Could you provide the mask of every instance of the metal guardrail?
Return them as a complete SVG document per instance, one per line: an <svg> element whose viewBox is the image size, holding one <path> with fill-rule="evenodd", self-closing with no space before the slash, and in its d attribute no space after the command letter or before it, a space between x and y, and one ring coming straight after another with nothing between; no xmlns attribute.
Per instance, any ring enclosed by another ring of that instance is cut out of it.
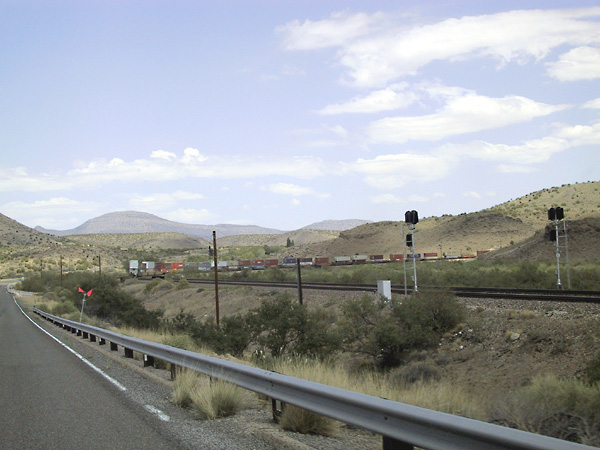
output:
<svg viewBox="0 0 600 450"><path fill-rule="evenodd" d="M144 365L153 365L154 358L216 378L224 379L241 387L277 400L383 435L384 450L408 450L415 446L432 450L590 450L595 448L462 417L409 405L304 380L152 342L142 340L88 325L60 318L34 308L34 313L72 332L94 341L99 337L101 345L109 341L113 350L120 344L125 350L125 356L133 357L134 350L144 355Z"/></svg>

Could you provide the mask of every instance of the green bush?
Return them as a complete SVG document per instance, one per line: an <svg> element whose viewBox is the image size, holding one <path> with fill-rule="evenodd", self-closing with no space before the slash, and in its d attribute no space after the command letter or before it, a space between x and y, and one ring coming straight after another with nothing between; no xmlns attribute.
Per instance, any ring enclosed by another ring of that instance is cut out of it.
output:
<svg viewBox="0 0 600 450"><path fill-rule="evenodd" d="M307 355L319 357L325 357L340 347L340 339L331 325L335 321L333 316L323 312L309 312L305 306L300 304L289 294L282 294L272 298L263 300L260 307L249 312L246 317L246 321L251 332L252 340L261 347L268 350L273 357L278 357L286 354Z"/></svg>
<svg viewBox="0 0 600 450"><path fill-rule="evenodd" d="M427 348L436 344L444 333L459 324L465 316L465 309L452 294L441 291L430 291L413 295L402 301L394 300L390 302L377 301L374 296L366 295L358 299L349 300L342 305L342 318L339 325L341 333L344 337L344 348L351 352L370 356L375 363L384 367L393 367L399 365L407 355L409 351Z"/></svg>

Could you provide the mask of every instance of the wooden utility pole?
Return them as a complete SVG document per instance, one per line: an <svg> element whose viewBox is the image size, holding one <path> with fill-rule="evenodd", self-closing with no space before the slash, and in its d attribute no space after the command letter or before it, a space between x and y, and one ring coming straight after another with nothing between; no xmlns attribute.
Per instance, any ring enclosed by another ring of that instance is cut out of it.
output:
<svg viewBox="0 0 600 450"><path fill-rule="evenodd" d="M213 245L214 267L215 291L216 316L216 321L217 327L220 323L219 305L218 282L218 265L217 252L216 235L216 231L213 231Z"/></svg>
<svg viewBox="0 0 600 450"><path fill-rule="evenodd" d="M99 272L99 276L101 276L101 258L99 254L98 256Z"/></svg>
<svg viewBox="0 0 600 450"><path fill-rule="evenodd" d="M60 282L61 288L63 285L63 257L64 256L60 255Z"/></svg>
<svg viewBox="0 0 600 450"><path fill-rule="evenodd" d="M303 304L302 282L301 275L301 270L300 259L296 258L297 267L298 285L298 292L299 304Z"/></svg>

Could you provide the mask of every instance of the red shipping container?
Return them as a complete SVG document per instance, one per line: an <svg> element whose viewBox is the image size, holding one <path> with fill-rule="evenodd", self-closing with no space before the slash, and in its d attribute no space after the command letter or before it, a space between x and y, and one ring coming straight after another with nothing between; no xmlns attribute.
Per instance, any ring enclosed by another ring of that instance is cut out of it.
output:
<svg viewBox="0 0 600 450"><path fill-rule="evenodd" d="M403 261L404 259L404 255L402 254L390 254L390 261Z"/></svg>
<svg viewBox="0 0 600 450"><path fill-rule="evenodd" d="M278 264L278 259L265 259L264 262L265 266L268 267L278 267L279 263Z"/></svg>

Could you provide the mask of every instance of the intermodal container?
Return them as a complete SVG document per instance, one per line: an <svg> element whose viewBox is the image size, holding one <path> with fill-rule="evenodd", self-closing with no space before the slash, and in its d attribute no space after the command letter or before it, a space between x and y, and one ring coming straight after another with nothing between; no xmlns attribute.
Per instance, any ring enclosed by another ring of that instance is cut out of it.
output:
<svg viewBox="0 0 600 450"><path fill-rule="evenodd" d="M330 264L330 260L329 257L316 257L314 262L315 266L319 266L328 265Z"/></svg>
<svg viewBox="0 0 600 450"><path fill-rule="evenodd" d="M404 259L404 255L402 254L390 254L389 258L391 262L392 261L403 261Z"/></svg>
<svg viewBox="0 0 600 450"><path fill-rule="evenodd" d="M354 264L365 264L368 258L368 256L366 255L355 255L351 257Z"/></svg>
<svg viewBox="0 0 600 450"><path fill-rule="evenodd" d="M426 260L437 260L438 258L438 254L436 253L427 253L427 252L423 254L423 259Z"/></svg>
<svg viewBox="0 0 600 450"><path fill-rule="evenodd" d="M384 258L383 255L370 255L369 258L369 262L376 263L384 262Z"/></svg>
<svg viewBox="0 0 600 450"><path fill-rule="evenodd" d="M279 264L278 259L265 259L264 261L265 267L278 267Z"/></svg>

